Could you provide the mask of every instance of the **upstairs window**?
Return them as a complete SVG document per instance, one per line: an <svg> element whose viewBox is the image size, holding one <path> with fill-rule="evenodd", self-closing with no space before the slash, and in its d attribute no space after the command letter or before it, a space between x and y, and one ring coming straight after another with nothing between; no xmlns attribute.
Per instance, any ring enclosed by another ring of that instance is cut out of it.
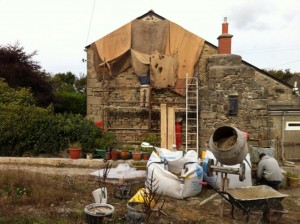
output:
<svg viewBox="0 0 300 224"><path fill-rule="evenodd" d="M238 113L238 96L229 96L228 100L229 99L228 115L232 115L231 116L239 114Z"/></svg>

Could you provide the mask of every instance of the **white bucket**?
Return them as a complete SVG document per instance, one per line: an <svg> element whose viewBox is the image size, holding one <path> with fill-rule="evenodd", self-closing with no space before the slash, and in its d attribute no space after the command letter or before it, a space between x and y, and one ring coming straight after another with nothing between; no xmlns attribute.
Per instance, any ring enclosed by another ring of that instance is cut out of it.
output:
<svg viewBox="0 0 300 224"><path fill-rule="evenodd" d="M107 188L105 187L101 188L99 188L93 191L92 194L94 198L96 203L107 204Z"/></svg>

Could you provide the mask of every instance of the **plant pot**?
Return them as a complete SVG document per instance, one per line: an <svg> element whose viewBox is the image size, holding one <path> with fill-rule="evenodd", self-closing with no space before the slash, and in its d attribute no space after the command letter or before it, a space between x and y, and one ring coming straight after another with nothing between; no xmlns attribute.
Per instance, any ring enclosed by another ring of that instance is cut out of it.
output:
<svg viewBox="0 0 300 224"><path fill-rule="evenodd" d="M76 159L80 158L81 150L81 148L68 148L68 152L71 159Z"/></svg>
<svg viewBox="0 0 300 224"><path fill-rule="evenodd" d="M104 217L111 216L115 209L114 208L112 205L108 204L93 203L88 205L84 208L84 211L86 215L86 222L89 224L98 224L103 223Z"/></svg>
<svg viewBox="0 0 300 224"><path fill-rule="evenodd" d="M136 161L141 160L142 155L141 152L132 152L132 159Z"/></svg>
<svg viewBox="0 0 300 224"><path fill-rule="evenodd" d="M88 153L87 152L86 157L88 160L92 160L93 158L93 154L92 153Z"/></svg>
<svg viewBox="0 0 300 224"><path fill-rule="evenodd" d="M144 223L145 221L145 214L142 209L142 203L130 202L128 202L127 205L127 223L129 224Z"/></svg>
<svg viewBox="0 0 300 224"><path fill-rule="evenodd" d="M112 152L111 150L111 159L115 161L118 160L119 156L119 152L117 150L113 150Z"/></svg>
<svg viewBox="0 0 300 224"><path fill-rule="evenodd" d="M97 157L103 158L104 159L106 155L106 150L104 149L95 149L96 153L97 153Z"/></svg>
<svg viewBox="0 0 300 224"><path fill-rule="evenodd" d="M143 160L148 160L150 156L151 155L147 152L142 154Z"/></svg>
<svg viewBox="0 0 300 224"><path fill-rule="evenodd" d="M121 154L121 159L123 160L127 160L129 156L129 152L127 151L122 151Z"/></svg>
<svg viewBox="0 0 300 224"><path fill-rule="evenodd" d="M111 158L111 152L106 152L105 156L105 160L110 160Z"/></svg>
<svg viewBox="0 0 300 224"><path fill-rule="evenodd" d="M291 187L297 187L300 181L300 178L288 177L287 178L287 185Z"/></svg>

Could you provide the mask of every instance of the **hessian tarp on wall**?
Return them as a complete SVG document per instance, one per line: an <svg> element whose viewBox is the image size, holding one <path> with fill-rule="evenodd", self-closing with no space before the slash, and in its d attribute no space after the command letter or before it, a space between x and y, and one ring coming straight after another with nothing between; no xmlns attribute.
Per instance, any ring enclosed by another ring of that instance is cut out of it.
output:
<svg viewBox="0 0 300 224"><path fill-rule="evenodd" d="M150 73L150 83L153 88L170 88L181 95L185 95L185 77L187 73L190 76L194 75L194 67L199 57L204 45L205 40L184 29L180 26L168 20L164 20L153 22L136 19L98 40L90 45L95 49L94 61L98 75L98 79L110 78L126 70L131 66L136 74L141 77Z"/></svg>

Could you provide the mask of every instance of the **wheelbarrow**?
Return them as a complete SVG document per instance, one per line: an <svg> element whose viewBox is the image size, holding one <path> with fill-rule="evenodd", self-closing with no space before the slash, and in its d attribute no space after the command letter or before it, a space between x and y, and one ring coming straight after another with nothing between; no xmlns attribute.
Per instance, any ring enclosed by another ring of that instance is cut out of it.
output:
<svg viewBox="0 0 300 224"><path fill-rule="evenodd" d="M279 221L284 213L286 213L281 202L284 198L288 196L279 192L268 186L264 185L257 186L252 186L244 187L240 188L230 189L226 191L221 191L212 186L213 189L228 202L231 204L231 215L234 220L244 218L245 215L247 215L246 220L249 221L250 212L259 211L261 215L260 220L262 216L265 221L273 223Z"/></svg>

